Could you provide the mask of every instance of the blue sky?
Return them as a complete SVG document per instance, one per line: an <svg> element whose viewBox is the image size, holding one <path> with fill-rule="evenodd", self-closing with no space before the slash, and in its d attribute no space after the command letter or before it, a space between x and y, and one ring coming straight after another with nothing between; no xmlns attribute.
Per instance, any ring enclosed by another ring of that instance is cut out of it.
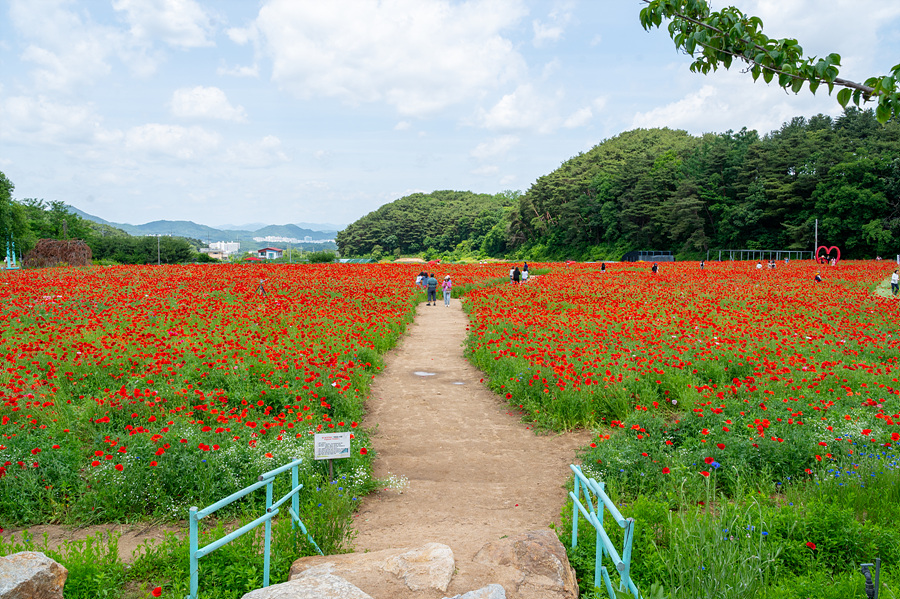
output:
<svg viewBox="0 0 900 599"><path fill-rule="evenodd" d="M525 0L260 0L0 0L0 169L16 186L14 197L63 201L110 221L138 224L158 219L189 220L205 224L317 222L346 224L392 200L414 192L453 189L488 193L528 189L535 179L603 140L637 127L669 126L696 134L748 127L766 133L795 115L839 114L837 101L823 93L794 95L753 80L737 68L707 76L689 73L689 59L677 53L665 30L643 31L639 24L640 0L529 1ZM881 0L734 0L743 11L761 16L771 37L796 37L810 55L842 54L844 78L860 81L900 63L900 3Z"/></svg>

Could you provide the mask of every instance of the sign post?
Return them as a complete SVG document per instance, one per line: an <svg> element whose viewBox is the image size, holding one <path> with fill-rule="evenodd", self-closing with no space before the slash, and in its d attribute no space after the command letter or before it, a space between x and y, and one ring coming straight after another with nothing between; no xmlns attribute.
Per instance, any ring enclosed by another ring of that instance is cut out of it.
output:
<svg viewBox="0 0 900 599"><path fill-rule="evenodd" d="M344 432L340 433L330 433L316 434L314 444L314 460L328 460L329 474L329 481L333 480L333 469L332 460L351 457L350 448L351 432Z"/></svg>

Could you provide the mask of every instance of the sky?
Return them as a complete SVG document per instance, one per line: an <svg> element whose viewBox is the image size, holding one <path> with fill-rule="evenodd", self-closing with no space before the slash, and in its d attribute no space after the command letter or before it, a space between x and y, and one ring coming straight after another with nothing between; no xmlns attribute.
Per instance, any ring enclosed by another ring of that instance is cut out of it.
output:
<svg viewBox="0 0 900 599"><path fill-rule="evenodd" d="M488 193L528 189L535 180L605 140L634 128L667 127L698 134L748 128L766 134L795 116L840 115L839 104L825 92L792 94L753 80L737 66L705 76L689 72L690 58L677 52L665 28L644 32L639 23L640 0L114 0L0 0L0 169L15 186L13 197L62 201L108 221L138 224L156 220L188 220L207 225L314 223L347 224L389 202L412 193L449 189ZM797 38L808 55L841 54L841 77L857 81L886 72L900 60L900 2L880 0L732 0L744 12L762 17L768 36Z"/></svg>

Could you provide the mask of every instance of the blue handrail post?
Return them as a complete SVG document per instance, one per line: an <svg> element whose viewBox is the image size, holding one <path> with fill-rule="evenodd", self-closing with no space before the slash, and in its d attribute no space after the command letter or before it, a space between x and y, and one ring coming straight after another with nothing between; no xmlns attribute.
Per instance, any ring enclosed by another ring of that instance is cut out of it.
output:
<svg viewBox="0 0 900 599"><path fill-rule="evenodd" d="M265 523L264 550L264 565L263 588L269 587L270 563L270 554L272 527L272 522L269 518ZM266 512L270 513L272 510L274 478L270 478L266 487Z"/></svg>
<svg viewBox="0 0 900 599"><path fill-rule="evenodd" d="M190 537L189 541L190 561L190 591L192 599L196 599L198 591L199 559L197 555L198 551L199 538L198 531L198 507L192 506L189 510L189 533Z"/></svg>
<svg viewBox="0 0 900 599"><path fill-rule="evenodd" d="M574 507L572 512L576 514L573 518L572 527L572 538L571 545L574 549L577 545L578 527L578 523L579 519ZM579 491L580 479L577 475L574 480L574 489L573 493L575 497L579 497Z"/></svg>

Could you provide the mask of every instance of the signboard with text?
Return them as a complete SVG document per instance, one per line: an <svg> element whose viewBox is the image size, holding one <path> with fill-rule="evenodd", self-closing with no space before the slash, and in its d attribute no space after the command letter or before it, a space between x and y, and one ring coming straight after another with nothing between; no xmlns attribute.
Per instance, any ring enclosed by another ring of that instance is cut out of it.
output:
<svg viewBox="0 0 900 599"><path fill-rule="evenodd" d="M330 433L316 434L314 444L314 460L326 460L344 458L350 457L351 435L350 431L340 433Z"/></svg>

